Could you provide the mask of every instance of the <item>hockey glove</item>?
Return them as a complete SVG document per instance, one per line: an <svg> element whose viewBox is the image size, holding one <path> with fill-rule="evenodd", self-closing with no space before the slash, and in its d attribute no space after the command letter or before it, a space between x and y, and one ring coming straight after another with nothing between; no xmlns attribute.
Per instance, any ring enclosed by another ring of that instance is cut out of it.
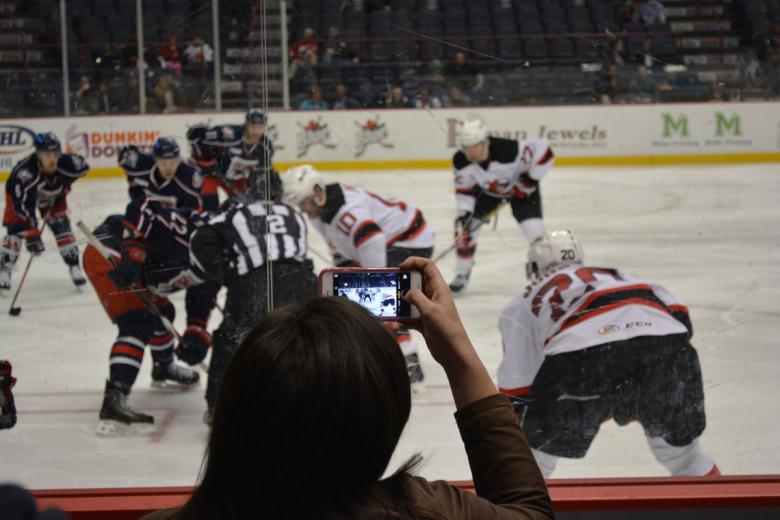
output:
<svg viewBox="0 0 780 520"><path fill-rule="evenodd" d="M45 251L45 247L42 241L40 231L36 228L32 228L25 233L26 244L26 248L31 254L36 256L41 254Z"/></svg>
<svg viewBox="0 0 780 520"><path fill-rule="evenodd" d="M134 284L140 277L146 257L146 251L143 242L135 238L125 238L122 243L121 252L121 260L117 267L108 273L108 276L118 288L127 288Z"/></svg>
<svg viewBox="0 0 780 520"><path fill-rule="evenodd" d="M7 361L0 360L0 430L12 428L16 423L16 411L13 396L11 391L17 380L11 376L12 365Z"/></svg>
<svg viewBox="0 0 780 520"><path fill-rule="evenodd" d="M180 343L176 349L176 354L179 359L190 365L195 365L202 362L212 344L212 337L201 325L189 324L183 335Z"/></svg>

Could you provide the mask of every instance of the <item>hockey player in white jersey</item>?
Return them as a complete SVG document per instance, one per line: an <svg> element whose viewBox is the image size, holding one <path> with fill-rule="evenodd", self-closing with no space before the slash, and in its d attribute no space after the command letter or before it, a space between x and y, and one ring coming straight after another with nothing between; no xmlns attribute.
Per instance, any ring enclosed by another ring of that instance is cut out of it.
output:
<svg viewBox="0 0 780 520"><path fill-rule="evenodd" d="M544 233L539 182L549 170L554 161L554 155L545 139L527 141L492 137L488 135L488 128L481 119L473 118L463 122L458 134L459 151L453 155L453 165L457 212L455 223L456 255L456 276L449 286L454 294L463 292L468 284L481 227L500 206L502 202L509 201L514 217L520 224L525 236L530 243Z"/></svg>
<svg viewBox="0 0 780 520"><path fill-rule="evenodd" d="M428 226L420 210L398 199L383 197L361 188L336 183L326 184L319 172L309 164L289 169L282 177L284 185L284 201L291 205L297 206L311 219L313 227L321 234L329 245L335 266L370 267L396 267L409 256L428 258L432 255L435 238L432 228ZM417 348L407 330L396 332L396 338L406 358L412 382L416 391L425 377L419 364Z"/></svg>
<svg viewBox="0 0 780 520"><path fill-rule="evenodd" d="M674 476L718 475L719 471L713 460L700 448L699 439L706 425L701 371L697 353L690 343L692 328L687 308L662 286L633 276L619 269L584 266L581 246L570 231L551 231L530 247L526 269L532 283L503 309L499 322L504 352L498 371L498 386L512 401L529 444L545 477L551 476L559 457L580 458L585 456L602 423L612 418L621 426L636 419L642 425L650 448L657 460Z"/></svg>

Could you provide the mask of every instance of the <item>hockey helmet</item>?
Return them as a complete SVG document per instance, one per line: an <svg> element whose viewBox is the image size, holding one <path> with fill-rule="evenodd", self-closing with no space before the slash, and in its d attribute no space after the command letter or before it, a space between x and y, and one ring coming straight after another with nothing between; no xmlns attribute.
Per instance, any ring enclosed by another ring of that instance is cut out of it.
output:
<svg viewBox="0 0 780 520"><path fill-rule="evenodd" d="M37 152L51 151L61 153L61 145L59 140L56 135L50 132L45 132L47 133L36 134L34 140L34 146Z"/></svg>
<svg viewBox="0 0 780 520"><path fill-rule="evenodd" d="M461 126L458 135L458 146L462 149L487 141L488 137L488 130L484 121L480 118L476 118L467 119Z"/></svg>
<svg viewBox="0 0 780 520"><path fill-rule="evenodd" d="M259 108L251 108L246 112L245 119L245 123L250 124L260 124L265 125L267 121L267 118L264 112Z"/></svg>
<svg viewBox="0 0 780 520"><path fill-rule="evenodd" d="M153 148L153 154L156 159L178 159L180 156L180 150L176 141L171 137L160 137L155 142Z"/></svg>
<svg viewBox="0 0 780 520"><path fill-rule="evenodd" d="M284 201L293 206L298 205L305 199L314 195L314 191L316 186L324 188L325 184L319 172L312 165L302 165L290 169L285 172L282 178L283 182L283 191Z"/></svg>
<svg viewBox="0 0 780 520"><path fill-rule="evenodd" d="M250 200L265 200L276 201L281 196L283 191L282 182L278 172L273 168L269 168L258 166L252 170L247 183L247 195Z"/></svg>
<svg viewBox="0 0 780 520"><path fill-rule="evenodd" d="M548 269L561 264L576 263L583 263L584 259L583 251L579 242L570 230L558 230L547 232L532 242L528 252L528 260L526 264L526 274L529 281L541 278Z"/></svg>

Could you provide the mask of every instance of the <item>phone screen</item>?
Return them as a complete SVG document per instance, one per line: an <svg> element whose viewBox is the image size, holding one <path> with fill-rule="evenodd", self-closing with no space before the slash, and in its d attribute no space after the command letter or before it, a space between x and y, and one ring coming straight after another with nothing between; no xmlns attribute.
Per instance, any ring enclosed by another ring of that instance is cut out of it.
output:
<svg viewBox="0 0 780 520"><path fill-rule="evenodd" d="M401 299L401 294L411 286L411 277L410 272L333 272L333 282L334 296L346 298L362 306L378 317L411 317L411 304Z"/></svg>

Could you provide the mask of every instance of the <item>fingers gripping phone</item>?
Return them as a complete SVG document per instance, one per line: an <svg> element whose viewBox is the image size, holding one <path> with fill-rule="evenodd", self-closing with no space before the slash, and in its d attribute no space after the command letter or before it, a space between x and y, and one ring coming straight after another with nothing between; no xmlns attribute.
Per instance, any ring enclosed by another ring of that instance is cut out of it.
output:
<svg viewBox="0 0 780 520"><path fill-rule="evenodd" d="M411 288L422 288L422 278L420 273L415 271L401 271L396 268L329 268L321 271L319 278L319 295L324 296L343 297L361 305L381 320L402 322L419 321L420 317L419 310L414 306L400 297Z"/></svg>

